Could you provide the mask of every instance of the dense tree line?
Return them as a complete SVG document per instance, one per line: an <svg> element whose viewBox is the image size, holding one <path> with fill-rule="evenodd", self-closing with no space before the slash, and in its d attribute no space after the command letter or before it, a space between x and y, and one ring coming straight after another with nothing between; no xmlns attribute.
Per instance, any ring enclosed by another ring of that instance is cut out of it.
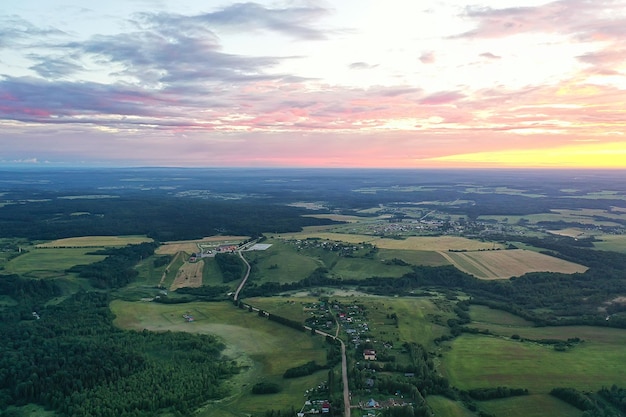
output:
<svg viewBox="0 0 626 417"><path fill-rule="evenodd" d="M277 393L281 391L281 389L279 385L275 383L265 382L260 382L252 386L252 393L255 394L272 394Z"/></svg>
<svg viewBox="0 0 626 417"><path fill-rule="evenodd" d="M230 291L230 287L226 286L202 286L200 287L183 287L176 290L176 294L183 294L193 296L193 299L217 301L218 300L224 300L228 299L228 292Z"/></svg>
<svg viewBox="0 0 626 417"><path fill-rule="evenodd" d="M53 297L61 295L61 290L54 280L41 280L23 279L14 274L12 275L0 275L0 295L6 295L22 302L28 301L29 305L33 307Z"/></svg>
<svg viewBox="0 0 626 417"><path fill-rule="evenodd" d="M550 391L550 395L560 399L577 408L582 411L593 410L595 407L594 401L587 395L575 389L571 388L555 388Z"/></svg>
<svg viewBox="0 0 626 417"><path fill-rule="evenodd" d="M310 361L302 365L290 368L285 371L282 377L287 379L291 378L295 378L303 376L307 376L312 374L320 370L328 368L326 366L320 365L314 361Z"/></svg>
<svg viewBox="0 0 626 417"><path fill-rule="evenodd" d="M426 417L430 417L431 415L430 409L425 405L422 405L418 407L411 405L405 405L407 406L391 407L382 410L379 415L382 417L419 417L423 416Z"/></svg>
<svg viewBox="0 0 626 417"><path fill-rule="evenodd" d="M599 391L599 395L618 409L623 412L626 412L626 389L614 385L609 388L604 387Z"/></svg>
<svg viewBox="0 0 626 417"><path fill-rule="evenodd" d="M494 388L480 388L468 390L467 392L470 397L475 400L484 401L488 400L506 398L516 396L521 396L529 394L528 390L524 388L515 388L503 387L499 386Z"/></svg>
<svg viewBox="0 0 626 417"><path fill-rule="evenodd" d="M51 201L30 202L26 204L9 204L0 207L0 237L21 237L33 240L51 240L68 237L92 235L146 235L158 241L196 239L221 233L237 235L260 236L264 231L279 232L299 231L304 226L334 223L329 220L302 216L304 209L249 199L245 200L209 201L200 199L144 196L101 199L59 199L50 194ZM85 213L79 217L73 213Z"/></svg>
<svg viewBox="0 0 626 417"><path fill-rule="evenodd" d="M223 360L220 353L224 346L215 337L182 333L162 333L121 331L112 325L113 316L108 307L110 299L107 294L79 292L57 305L48 305L39 312L41 319L26 321L15 318L0 322L0 410L12 405L38 403L65 416L152 416L159 410L168 409L186 415L209 399L226 395L222 380L237 371L235 364Z"/></svg>
<svg viewBox="0 0 626 417"><path fill-rule="evenodd" d="M616 386L609 389L603 388L597 393L582 392L572 388L555 388L549 393L558 398L583 411L582 417L621 417L620 409L624 412L624 404L616 404L613 400L620 397L612 397L610 393L617 393L620 389ZM605 397L605 393L610 396Z"/></svg>
<svg viewBox="0 0 626 417"><path fill-rule="evenodd" d="M268 319L299 331L306 331L304 325L300 322L295 320L289 319L285 317L274 314L269 314L265 313L263 314L267 314Z"/></svg>
<svg viewBox="0 0 626 417"><path fill-rule="evenodd" d="M120 248L114 248L101 250L90 253L96 255L108 255L104 260L90 264L73 266L67 272L74 272L83 278L87 278L94 287L102 289L109 288L119 288L128 284L134 280L139 273L133 268L137 262L154 254L157 244L153 242L146 242L135 245L130 245Z"/></svg>
<svg viewBox="0 0 626 417"><path fill-rule="evenodd" d="M171 262L173 256L169 255L161 255L163 256L158 256L154 258L153 263L154 268L158 268L167 265Z"/></svg>
<svg viewBox="0 0 626 417"><path fill-rule="evenodd" d="M242 279L244 274L246 270L246 266L240 258L240 257L234 254L222 253L216 253L215 258L216 262L221 271L224 283Z"/></svg>

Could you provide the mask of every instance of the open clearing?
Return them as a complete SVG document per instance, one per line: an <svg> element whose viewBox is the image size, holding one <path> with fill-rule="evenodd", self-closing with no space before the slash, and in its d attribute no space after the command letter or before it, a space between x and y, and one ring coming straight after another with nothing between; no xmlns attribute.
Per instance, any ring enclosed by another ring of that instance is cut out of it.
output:
<svg viewBox="0 0 626 417"><path fill-rule="evenodd" d="M59 239L46 243L36 245L35 248L76 248L111 247L120 247L132 244L138 244L146 242L152 242L153 239L143 236L84 236L82 237L76 237Z"/></svg>
<svg viewBox="0 0 626 417"><path fill-rule="evenodd" d="M189 254L197 252L200 250L200 246L214 246L216 247L222 244L238 244L250 237L246 236L212 236L197 240L177 241L164 242L157 250L156 253L160 255L173 255L179 252L185 252Z"/></svg>
<svg viewBox="0 0 626 417"><path fill-rule="evenodd" d="M459 269L482 279L501 279L524 275L530 272L557 272L569 274L586 272L587 267L536 252L520 249L513 250L462 252L439 252Z"/></svg>
<svg viewBox="0 0 626 417"><path fill-rule="evenodd" d="M233 395L225 399L208 405L197 414L202 417L226 417L248 415L255 413L261 413L269 409L287 409L292 407L300 409L304 391L318 385L327 378L326 372L319 372L307 377L285 380L282 375L286 369L314 360L318 363L325 363L325 340L321 337L313 337L307 333L297 331L270 321L246 310L236 308L229 302L203 303L198 302L175 305L115 300L111 304L111 309L116 316L115 323L118 327L131 330L176 331L216 335L226 343L225 355L246 367L227 384ZM275 382L283 388L279 394L265 395L254 395L250 393L251 386L260 381ZM187 324L183 314L191 314L196 321Z"/></svg>
<svg viewBox="0 0 626 417"><path fill-rule="evenodd" d="M93 248L51 248L49 249L37 249L22 254L6 263L4 272L16 274L31 278L55 278L67 276L66 270L76 265L83 264L89 264L103 260L105 255L91 255L87 253L93 252Z"/></svg>

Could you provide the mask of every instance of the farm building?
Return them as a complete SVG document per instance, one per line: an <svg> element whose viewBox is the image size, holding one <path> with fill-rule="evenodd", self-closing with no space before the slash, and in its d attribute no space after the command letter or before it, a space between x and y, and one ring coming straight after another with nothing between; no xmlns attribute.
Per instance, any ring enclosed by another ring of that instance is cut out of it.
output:
<svg viewBox="0 0 626 417"><path fill-rule="evenodd" d="M376 354L375 350L367 349L365 349L363 353L364 359L367 360L376 360Z"/></svg>
<svg viewBox="0 0 626 417"><path fill-rule="evenodd" d="M330 405L329 402L325 401L324 401L321 408L322 413L329 413L330 409Z"/></svg>
<svg viewBox="0 0 626 417"><path fill-rule="evenodd" d="M221 245L217 247L216 251L224 253L225 252L233 252L237 250L237 246L235 245Z"/></svg>

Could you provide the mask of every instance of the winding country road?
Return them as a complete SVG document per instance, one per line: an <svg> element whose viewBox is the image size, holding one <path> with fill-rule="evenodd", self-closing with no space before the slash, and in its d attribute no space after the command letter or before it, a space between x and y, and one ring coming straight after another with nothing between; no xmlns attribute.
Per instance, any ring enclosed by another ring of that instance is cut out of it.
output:
<svg viewBox="0 0 626 417"><path fill-rule="evenodd" d="M250 273L251 269L250 265L246 259L244 257L240 248L237 252L239 256L246 265L247 269L245 274L241 282L235 292L233 297L234 301L238 301L240 291L242 290L245 285Z"/></svg>
<svg viewBox="0 0 626 417"><path fill-rule="evenodd" d="M344 417L351 417L350 394L348 383L346 348L345 343L338 337L339 331L339 324L335 317L335 321L337 325L337 330L335 336L317 329L315 331L318 335L327 336L339 341L341 346L342 362L342 379L343 387L344 409ZM250 273L251 268L250 265L241 252L246 247L242 247L237 252L239 256L247 266L247 270L242 280L233 296L233 301L238 301L240 292L245 285ZM312 327L306 326L303 327L309 331L310 331Z"/></svg>

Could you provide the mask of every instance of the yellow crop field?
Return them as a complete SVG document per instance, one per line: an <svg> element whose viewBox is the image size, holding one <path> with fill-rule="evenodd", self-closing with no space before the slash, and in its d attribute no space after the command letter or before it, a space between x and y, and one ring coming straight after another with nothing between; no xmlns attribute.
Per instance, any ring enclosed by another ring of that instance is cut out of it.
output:
<svg viewBox="0 0 626 417"><path fill-rule="evenodd" d="M482 279L503 279L521 275L531 272L557 272L569 274L586 272L587 267L536 252L521 249L511 250L467 252L440 252L444 257L461 270Z"/></svg>
<svg viewBox="0 0 626 417"><path fill-rule="evenodd" d="M595 234L587 232L582 229L578 228L564 228L566 229L552 230L547 230L549 233L557 235L570 237L575 238L588 238Z"/></svg>
<svg viewBox="0 0 626 417"><path fill-rule="evenodd" d="M171 292L179 288L188 287L192 287L196 288L202 286L202 274L204 266L204 261L200 259L200 261L193 263L186 262L178 269L177 274L170 288Z"/></svg>
<svg viewBox="0 0 626 417"><path fill-rule="evenodd" d="M434 251L463 250L473 251L478 250L484 250L498 248L504 248L503 245L491 242L487 242L454 236L438 236L434 237L428 236L413 236L402 240L394 239L379 239L374 242L377 247L387 249L402 249L411 250Z"/></svg>
<svg viewBox="0 0 626 417"><path fill-rule="evenodd" d="M152 239L145 236L84 236L82 237L76 237L60 239L45 243L36 245L37 248L70 248L93 247L120 247L132 244L138 244L146 242L152 242Z"/></svg>

